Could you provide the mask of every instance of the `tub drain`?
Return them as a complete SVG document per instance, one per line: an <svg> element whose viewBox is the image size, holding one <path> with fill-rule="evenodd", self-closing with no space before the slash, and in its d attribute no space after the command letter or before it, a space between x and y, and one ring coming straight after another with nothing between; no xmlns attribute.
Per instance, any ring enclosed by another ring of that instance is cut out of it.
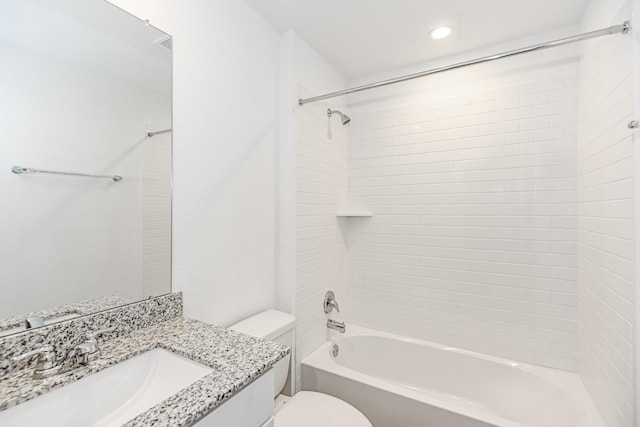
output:
<svg viewBox="0 0 640 427"><path fill-rule="evenodd" d="M331 353L333 357L337 357L339 353L339 346L336 344L334 344L331 349Z"/></svg>

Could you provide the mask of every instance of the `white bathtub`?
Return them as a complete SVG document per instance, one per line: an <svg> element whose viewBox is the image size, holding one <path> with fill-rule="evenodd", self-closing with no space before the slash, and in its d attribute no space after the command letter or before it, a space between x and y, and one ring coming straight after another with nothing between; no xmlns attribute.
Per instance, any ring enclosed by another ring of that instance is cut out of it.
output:
<svg viewBox="0 0 640 427"><path fill-rule="evenodd" d="M379 332L348 324L347 334L335 337L302 362L302 389L327 393L347 401L366 415L375 427L485 427L489 426L510 427L605 427L577 374L514 362L481 354ZM339 345L338 357L333 357L331 350L334 344Z"/></svg>

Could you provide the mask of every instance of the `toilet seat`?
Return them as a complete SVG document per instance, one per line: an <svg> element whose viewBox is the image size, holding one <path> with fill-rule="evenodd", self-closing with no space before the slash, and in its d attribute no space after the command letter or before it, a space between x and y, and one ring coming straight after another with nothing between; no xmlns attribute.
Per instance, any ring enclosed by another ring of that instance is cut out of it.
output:
<svg viewBox="0 0 640 427"><path fill-rule="evenodd" d="M275 415L275 427L372 427L372 425L362 413L352 406L341 400L326 394L307 391L301 391L294 395Z"/></svg>

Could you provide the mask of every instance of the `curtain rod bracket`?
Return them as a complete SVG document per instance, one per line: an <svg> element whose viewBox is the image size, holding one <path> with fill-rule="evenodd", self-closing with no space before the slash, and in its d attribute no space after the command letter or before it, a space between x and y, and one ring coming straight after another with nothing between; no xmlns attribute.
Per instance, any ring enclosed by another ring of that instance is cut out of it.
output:
<svg viewBox="0 0 640 427"><path fill-rule="evenodd" d="M152 137L156 135L172 132L172 128L158 131L147 131L147 137Z"/></svg>

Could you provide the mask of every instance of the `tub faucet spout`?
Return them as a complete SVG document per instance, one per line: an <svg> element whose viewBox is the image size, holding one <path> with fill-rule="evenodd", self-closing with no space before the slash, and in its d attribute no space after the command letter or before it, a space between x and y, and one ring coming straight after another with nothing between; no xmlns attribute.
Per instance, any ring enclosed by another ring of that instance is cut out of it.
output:
<svg viewBox="0 0 640 427"><path fill-rule="evenodd" d="M345 333L346 327L344 323L345 322L338 322L332 319L328 319L327 322L327 328L335 330L341 333Z"/></svg>

